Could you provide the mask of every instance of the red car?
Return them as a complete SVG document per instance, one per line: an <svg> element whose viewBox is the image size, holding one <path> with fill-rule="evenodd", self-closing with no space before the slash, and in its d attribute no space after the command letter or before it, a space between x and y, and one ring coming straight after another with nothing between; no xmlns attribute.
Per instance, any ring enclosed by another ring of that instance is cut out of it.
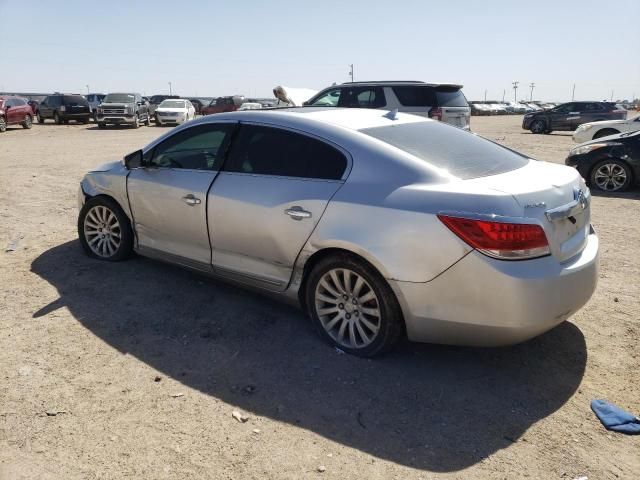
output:
<svg viewBox="0 0 640 480"><path fill-rule="evenodd" d="M8 125L21 124L25 129L29 129L32 127L33 117L33 112L31 107L25 99L13 96L0 96L0 132L5 132Z"/></svg>
<svg viewBox="0 0 640 480"><path fill-rule="evenodd" d="M206 106L201 109L201 115L207 115L217 113L229 112L238 110L241 105L246 102L246 97L239 95L234 96L220 97L212 100L210 104Z"/></svg>

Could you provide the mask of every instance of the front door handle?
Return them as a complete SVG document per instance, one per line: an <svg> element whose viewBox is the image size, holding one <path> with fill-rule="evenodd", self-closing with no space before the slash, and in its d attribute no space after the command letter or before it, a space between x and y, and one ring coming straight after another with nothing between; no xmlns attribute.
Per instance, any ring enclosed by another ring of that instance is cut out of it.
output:
<svg viewBox="0 0 640 480"><path fill-rule="evenodd" d="M294 206L285 210L284 213L288 215L295 220L301 220L305 218L310 218L312 215L312 213L303 209L302 207L298 206Z"/></svg>
<svg viewBox="0 0 640 480"><path fill-rule="evenodd" d="M189 194L181 198L187 204L191 206L193 206L197 205L201 203L201 200L193 195L194 194Z"/></svg>

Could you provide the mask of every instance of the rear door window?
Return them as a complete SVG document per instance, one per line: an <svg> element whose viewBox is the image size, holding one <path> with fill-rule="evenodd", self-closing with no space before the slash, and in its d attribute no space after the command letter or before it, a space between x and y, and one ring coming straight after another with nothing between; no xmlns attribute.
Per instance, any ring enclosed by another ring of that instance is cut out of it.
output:
<svg viewBox="0 0 640 480"><path fill-rule="evenodd" d="M319 140L297 133L277 128L252 125L242 125L233 145L224 169L226 171L260 175L268 175L316 179L337 180L341 179L347 166L347 161L344 155L337 149Z"/></svg>
<svg viewBox="0 0 640 480"><path fill-rule="evenodd" d="M440 168L461 179L468 179L499 174L520 168L527 164L529 160L525 157L515 152L483 138L457 128L446 125L439 122L416 122L364 129L361 132L398 148L422 160L435 167Z"/></svg>
<svg viewBox="0 0 640 480"><path fill-rule="evenodd" d="M386 102L384 94L383 88L379 87L355 87L351 88L343 88L341 94L338 104L339 107L354 108L380 108L386 106Z"/></svg>

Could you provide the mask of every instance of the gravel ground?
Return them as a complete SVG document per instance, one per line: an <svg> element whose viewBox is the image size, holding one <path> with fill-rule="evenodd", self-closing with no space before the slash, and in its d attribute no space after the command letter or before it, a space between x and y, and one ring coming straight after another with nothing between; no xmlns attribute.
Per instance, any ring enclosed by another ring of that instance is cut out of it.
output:
<svg viewBox="0 0 640 480"><path fill-rule="evenodd" d="M70 479L351 478L570 479L584 475L591 479L640 478L640 438L605 432L588 407L593 398L605 398L640 415L640 360L638 349L640 310L640 258L635 249L640 236L639 193L593 197L593 222L602 240L600 286L588 305L567 322L537 339L506 349L473 349L403 343L395 352L373 361L353 358L326 347L300 312L257 295L143 257L115 265L90 260L82 253L76 237L76 192L81 175L93 166L132 152L166 130L157 128L99 130L93 125L56 126L50 123L26 131L18 126L0 136L0 479ZM561 162L572 144L570 134L532 135L520 129L521 116L473 118L476 132L542 160ZM245 423L233 418L233 411L249 417Z"/></svg>

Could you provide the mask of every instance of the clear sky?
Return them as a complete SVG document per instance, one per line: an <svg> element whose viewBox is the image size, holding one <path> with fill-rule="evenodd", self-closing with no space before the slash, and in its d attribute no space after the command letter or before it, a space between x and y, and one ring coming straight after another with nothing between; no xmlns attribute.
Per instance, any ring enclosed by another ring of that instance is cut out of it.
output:
<svg viewBox="0 0 640 480"><path fill-rule="evenodd" d="M506 88L506 99L513 99L512 81L519 81L518 99L529 98L529 82L535 82L534 98L552 101L570 100L574 82L576 99L610 99L628 99L634 94L640 98L640 0L476 0L435 1L419 0L380 1L376 0L190 1L0 0L0 90L33 92L64 91L86 93L86 84L92 92L135 91L145 94L168 93L170 80L175 94L209 96L236 94L271 97L271 88L277 85L318 89L348 80L349 64L355 64L355 80L399 79L461 82L469 100L485 97L500 100Z"/></svg>

